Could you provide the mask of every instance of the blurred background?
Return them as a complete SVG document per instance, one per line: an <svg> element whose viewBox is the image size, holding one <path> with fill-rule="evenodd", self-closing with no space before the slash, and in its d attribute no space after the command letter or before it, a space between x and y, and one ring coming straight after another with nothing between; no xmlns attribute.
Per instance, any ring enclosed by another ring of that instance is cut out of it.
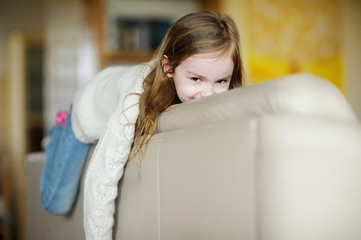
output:
<svg viewBox="0 0 361 240"><path fill-rule="evenodd" d="M247 84L255 84L288 74L300 72L313 73L327 79L340 89L350 103L359 119L361 119L361 39L361 0L355 0L10 0L0 0L0 224L0 239L26 239L26 218L25 157L29 152L43 151L41 143L53 123L57 111L62 109L67 110L77 89L92 78L100 70L111 65L140 63L151 59L152 53L168 28L174 21L187 13L206 9L220 11L231 15L238 25L241 36L242 52Z"/></svg>

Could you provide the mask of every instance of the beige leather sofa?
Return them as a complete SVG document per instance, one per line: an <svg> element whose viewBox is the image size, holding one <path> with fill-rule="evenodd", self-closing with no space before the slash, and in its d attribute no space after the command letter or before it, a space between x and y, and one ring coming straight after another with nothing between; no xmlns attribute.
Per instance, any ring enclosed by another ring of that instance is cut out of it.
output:
<svg viewBox="0 0 361 240"><path fill-rule="evenodd" d="M120 184L115 217L114 239L138 240L175 239L310 240L361 240L361 128L358 121L342 94L330 83L312 75L300 74L239 89L200 100L179 105L162 114L157 133L152 139L143 160L140 176L134 160L127 165L124 176ZM39 184L44 154L37 153L28 155L27 162L27 235L29 240L55 239L84 239L82 212L82 190L73 211L65 216L51 216L40 207Z"/></svg>

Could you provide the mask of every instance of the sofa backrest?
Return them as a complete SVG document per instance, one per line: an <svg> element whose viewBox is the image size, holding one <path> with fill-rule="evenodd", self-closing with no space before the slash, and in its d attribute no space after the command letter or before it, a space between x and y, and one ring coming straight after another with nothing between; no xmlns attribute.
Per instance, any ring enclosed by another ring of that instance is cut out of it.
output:
<svg viewBox="0 0 361 240"><path fill-rule="evenodd" d="M333 85L330 82L311 74L294 74L257 85L248 86L231 90L228 92L208 97L204 99L194 101L174 106L162 114L159 121L157 131L163 132L198 126L222 121L242 119L250 117L260 117L265 115L284 114L300 114L307 116L326 118L342 121L353 124L358 123L357 118L347 102L343 94Z"/></svg>
<svg viewBox="0 0 361 240"><path fill-rule="evenodd" d="M159 132L152 137L142 160L140 171L135 161L128 162L119 190L114 231L116 239L279 239L309 240L330 239L360 239L361 202L361 127L341 92L330 83L312 75L300 74L249 87L241 88L200 100L175 106L162 114L158 127Z"/></svg>

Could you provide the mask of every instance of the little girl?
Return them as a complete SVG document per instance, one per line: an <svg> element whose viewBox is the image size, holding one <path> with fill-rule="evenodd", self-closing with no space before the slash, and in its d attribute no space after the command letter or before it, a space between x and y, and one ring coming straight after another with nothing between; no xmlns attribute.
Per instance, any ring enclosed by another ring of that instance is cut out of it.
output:
<svg viewBox="0 0 361 240"><path fill-rule="evenodd" d="M92 143L98 141L85 175L84 190L84 228L87 239L112 239L113 216L115 207L114 201L117 196L118 182L122 176L124 167L128 159L132 160L138 154L142 154L155 131L160 114L172 105L195 100L242 86L242 64L239 45L239 35L232 18L222 14L206 12L198 12L186 15L174 23L164 38L151 62L131 67L110 67L99 73L94 80L78 91L64 126L57 124L50 130L51 138L46 150L47 155L41 180L41 197L43 207L54 214L63 214L69 211L76 197L79 181L88 150ZM137 162L139 168L141 162Z"/></svg>

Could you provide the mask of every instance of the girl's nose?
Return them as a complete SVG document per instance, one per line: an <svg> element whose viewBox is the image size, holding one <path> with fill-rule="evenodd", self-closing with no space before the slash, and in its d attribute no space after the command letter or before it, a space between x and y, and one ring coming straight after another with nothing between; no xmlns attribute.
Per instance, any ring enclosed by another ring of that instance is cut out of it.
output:
<svg viewBox="0 0 361 240"><path fill-rule="evenodd" d="M201 96L204 97L210 96L214 94L213 88L210 86L204 86L203 90L202 88Z"/></svg>

